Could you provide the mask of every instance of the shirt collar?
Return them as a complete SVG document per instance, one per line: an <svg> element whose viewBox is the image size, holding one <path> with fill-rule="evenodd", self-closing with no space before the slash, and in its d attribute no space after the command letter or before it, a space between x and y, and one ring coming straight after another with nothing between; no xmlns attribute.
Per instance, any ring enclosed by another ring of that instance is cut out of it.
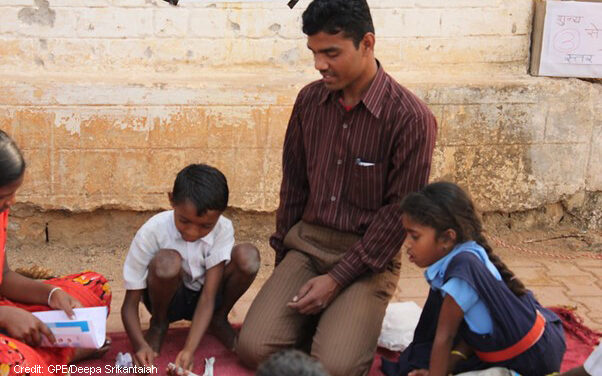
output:
<svg viewBox="0 0 602 376"><path fill-rule="evenodd" d="M363 95L360 101L361 103L362 101L370 113L377 118L380 118L383 105L383 100L385 97L385 85L388 79L380 62L376 60L378 67L376 74L367 91ZM319 102L320 105L324 104L327 100L333 96L341 96L340 91L332 91L325 89L322 93Z"/></svg>
<svg viewBox="0 0 602 376"><path fill-rule="evenodd" d="M488 257L484 248L474 241L470 241L456 245L452 251L442 258L428 267L425 271L425 276L429 283L437 279L442 280L449 264L456 255L462 252L468 251L474 253L482 259L487 261Z"/></svg>
<svg viewBox="0 0 602 376"><path fill-rule="evenodd" d="M382 66L378 60L377 61L378 67L376 75L373 80L368 90L363 94L362 101L366 107L376 118L380 118L381 113L383 105L383 101L385 97L385 90L387 81L387 77Z"/></svg>

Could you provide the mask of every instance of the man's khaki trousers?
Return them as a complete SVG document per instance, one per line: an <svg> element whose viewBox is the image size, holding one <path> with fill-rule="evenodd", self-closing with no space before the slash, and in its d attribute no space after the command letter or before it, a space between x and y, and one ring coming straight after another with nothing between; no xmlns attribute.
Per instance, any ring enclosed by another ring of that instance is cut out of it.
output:
<svg viewBox="0 0 602 376"><path fill-rule="evenodd" d="M371 365L386 308L396 288L400 270L400 253L390 262L382 273L367 273L342 290L336 298L319 315L304 315L286 306L305 282L314 277L327 273L340 259L349 247L361 238L356 235L337 231L299 221L284 238L284 246L290 250L261 289L251 306L240 332L237 351L242 361L249 366L256 367L274 352L289 348L307 347L312 355L320 361L331 376L341 376L366 375Z"/></svg>

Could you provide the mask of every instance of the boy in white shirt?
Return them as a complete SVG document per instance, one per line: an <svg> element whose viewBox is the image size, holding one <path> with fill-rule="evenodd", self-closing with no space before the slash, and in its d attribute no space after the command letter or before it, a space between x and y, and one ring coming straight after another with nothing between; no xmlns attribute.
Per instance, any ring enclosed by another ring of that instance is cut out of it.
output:
<svg viewBox="0 0 602 376"><path fill-rule="evenodd" d="M193 354L208 328L228 349L235 349L236 335L226 317L234 304L253 282L259 268L259 252L253 245L247 244L234 245L234 232L231 221L221 215L227 206L229 193L226 178L218 169L202 164L194 164L186 167L177 174L172 193L168 194L173 210L161 212L149 219L138 231L130 247L123 270L126 292L121 311L123 323L134 349L134 363L140 366L151 366L159 352L170 322L185 319L193 321L184 346L173 363L187 370L191 370L193 365ZM138 314L138 304L142 300L152 316L148 331L143 335Z"/></svg>

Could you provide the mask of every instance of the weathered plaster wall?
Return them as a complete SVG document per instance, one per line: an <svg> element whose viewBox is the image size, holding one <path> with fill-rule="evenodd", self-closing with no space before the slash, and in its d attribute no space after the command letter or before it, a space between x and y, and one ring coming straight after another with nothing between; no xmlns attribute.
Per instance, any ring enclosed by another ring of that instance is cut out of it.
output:
<svg viewBox="0 0 602 376"><path fill-rule="evenodd" d="M231 186L231 206L246 210L271 211L277 208L282 140L295 95L302 86L317 77L300 25L300 16L308 1L303 0L291 11L282 0L251 2L183 1L176 9L159 0L3 0L0 6L0 127L13 135L24 150L31 167L19 200L46 209L65 209L76 212L105 208L132 210L155 210L167 206L166 194L178 169L191 162L207 162L225 171ZM600 85L573 79L538 78L527 75L532 11L531 0L371 0L377 38L376 55L391 74L429 103L439 121L440 127L432 177L456 180L468 188L484 211L518 212L565 200L571 208L602 223L600 210L582 210L602 188L602 90Z"/></svg>

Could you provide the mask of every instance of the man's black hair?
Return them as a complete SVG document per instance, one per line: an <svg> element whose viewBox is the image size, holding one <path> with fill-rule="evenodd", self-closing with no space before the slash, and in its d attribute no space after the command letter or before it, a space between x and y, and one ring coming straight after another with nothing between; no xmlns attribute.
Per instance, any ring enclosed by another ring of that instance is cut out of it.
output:
<svg viewBox="0 0 602 376"><path fill-rule="evenodd" d="M366 0L314 0L306 9L303 13L302 17L303 21L303 32L309 36L322 32L330 34L336 34L342 31L345 36L352 39L356 48L359 48L360 43L367 32L375 33L369 7Z"/></svg>
<svg viewBox="0 0 602 376"><path fill-rule="evenodd" d="M259 367L255 376L328 376L328 375L322 366L317 360L298 350L283 350L272 355L263 363Z"/></svg>
<svg viewBox="0 0 602 376"><path fill-rule="evenodd" d="M14 142L4 131L0 130L0 186L7 185L16 181L22 176L25 170L26 166L23 156L21 152Z"/></svg>
<svg viewBox="0 0 602 376"><path fill-rule="evenodd" d="M218 169L204 164L191 164L180 171L175 180L172 193L172 203L177 205L188 201L195 205L198 217L204 214L209 210L223 211L227 208L229 192L226 178Z"/></svg>

